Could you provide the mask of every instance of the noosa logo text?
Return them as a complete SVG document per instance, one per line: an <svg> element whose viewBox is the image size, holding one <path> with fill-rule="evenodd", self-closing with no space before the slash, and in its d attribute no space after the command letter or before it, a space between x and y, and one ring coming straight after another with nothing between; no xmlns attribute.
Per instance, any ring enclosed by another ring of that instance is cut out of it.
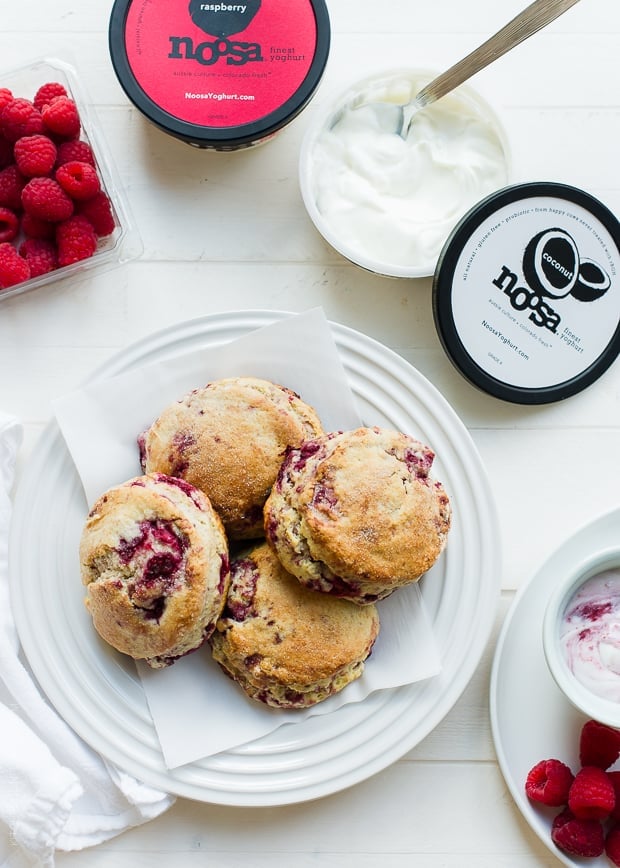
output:
<svg viewBox="0 0 620 868"><path fill-rule="evenodd" d="M226 64L239 66L251 62L260 62L264 61L260 43L229 38L246 30L260 9L261 0L250 0L237 4L222 2L208 3L189 0L189 16L193 23L206 34L215 38L202 41L196 40L190 36L169 36L170 50L168 57L174 60L193 60L204 66L212 66L225 57Z"/></svg>
<svg viewBox="0 0 620 868"><path fill-rule="evenodd" d="M195 43L189 35L184 37L170 36L170 51L168 55L169 59L192 60L204 66L211 66L217 63L220 59L225 58L227 65L243 65L249 62L262 62L263 58L260 44L254 43L234 42L225 38Z"/></svg>
<svg viewBox="0 0 620 868"><path fill-rule="evenodd" d="M612 280L600 265L592 260L580 257L575 241L565 230L554 227L540 232L530 240L525 249L522 261L522 273L524 281L520 282L518 273L503 264L500 274L491 282L507 296L513 309L522 312L528 312L528 319L535 325L556 333L561 319L553 305L570 296L582 302L597 301L609 288Z"/></svg>

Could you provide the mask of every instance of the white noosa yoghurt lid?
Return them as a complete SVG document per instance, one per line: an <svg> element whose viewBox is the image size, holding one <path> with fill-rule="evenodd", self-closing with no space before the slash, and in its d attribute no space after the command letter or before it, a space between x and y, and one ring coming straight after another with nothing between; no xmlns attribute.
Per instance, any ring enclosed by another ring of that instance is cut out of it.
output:
<svg viewBox="0 0 620 868"><path fill-rule="evenodd" d="M521 404L545 404L566 398L589 386L614 362L620 349L620 223L607 207L586 192L560 183L540 182L508 187L484 199L461 220L442 249L434 279L433 300L435 323L444 348L457 369L473 384L500 399Z"/></svg>
<svg viewBox="0 0 620 868"><path fill-rule="evenodd" d="M219 150L235 150L264 142L295 118L312 97L323 75L330 48L330 24L325 0L244 0L240 3L191 0L115 0L110 20L109 44L114 70L129 99L148 119L165 132L194 146Z"/></svg>

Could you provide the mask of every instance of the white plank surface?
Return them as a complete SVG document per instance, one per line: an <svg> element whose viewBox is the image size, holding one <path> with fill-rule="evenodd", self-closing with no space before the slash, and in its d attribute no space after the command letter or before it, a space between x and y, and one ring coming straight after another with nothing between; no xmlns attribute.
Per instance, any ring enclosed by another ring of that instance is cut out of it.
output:
<svg viewBox="0 0 620 868"><path fill-rule="evenodd" d="M129 105L114 76L107 49L108 2L25 0L2 5L2 66L10 68L44 55L66 58L79 69L140 231L145 252L141 259L113 272L62 283L56 288L4 301L0 306L0 406L23 419L26 435L19 466L24 467L50 414L51 400L74 388L115 351L173 321L220 311L257 308L297 311L321 304L329 318L360 330L389 345L419 368L447 397L470 430L487 467L498 505L504 555L498 629L516 591L549 553L587 519L619 504L620 486L620 369L617 364L586 392L560 404L530 409L503 404L471 388L453 369L441 349L432 321L430 280L394 281L373 276L346 263L318 237L304 211L297 183L297 153L304 130L321 103L354 78L373 70L410 64L440 69L456 60L520 10L519 0L420 3L413 0L328 0L334 33L330 63L319 93L303 115L266 147L232 155L201 153L157 132ZM560 864L533 834L513 804L495 760L488 718L488 685L495 635L468 689L435 732L394 766L346 792L309 804L266 810L238 810L180 801L165 817L89 851L58 856L59 868L165 868L218 864L220 868L301 866L383 868L530 868ZM514 180L557 180L585 188L620 213L618 146L620 139L619 0L584 0L546 30L480 74L475 83L494 105L507 129L512 151Z"/></svg>

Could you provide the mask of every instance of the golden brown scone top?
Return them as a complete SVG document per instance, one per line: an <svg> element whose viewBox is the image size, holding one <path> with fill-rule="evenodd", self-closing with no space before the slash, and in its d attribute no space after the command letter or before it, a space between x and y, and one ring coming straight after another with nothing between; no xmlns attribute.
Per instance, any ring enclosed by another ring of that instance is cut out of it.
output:
<svg viewBox="0 0 620 868"><path fill-rule="evenodd" d="M445 544L451 521L448 498L440 484L428 474L435 454L429 448L403 433L377 428L362 428L334 436L329 444L327 456L317 463L315 476L305 479L299 505L307 528L306 536L311 554L325 563L337 575L355 575L389 585L402 583L419 577L435 563Z"/></svg>
<svg viewBox="0 0 620 868"><path fill-rule="evenodd" d="M247 560L247 569L257 577L249 616L239 622L229 620L231 602L234 609L235 601L229 596L228 606L218 624L218 630L225 630L232 622L234 629L227 634L227 656L241 663L256 654L261 655L260 668L263 675L283 685L309 686L328 678L366 657L379 632L379 619L375 606L359 607L352 603L308 590L284 570L270 546L265 542L252 550Z"/></svg>
<svg viewBox="0 0 620 868"><path fill-rule="evenodd" d="M167 407L143 437L144 472L156 471L183 478L205 492L221 518L231 539L246 539L262 535L262 508L276 477L286 448L323 432L317 413L291 390L263 379L251 377L236 377L215 381L186 395L183 399Z"/></svg>
<svg viewBox="0 0 620 868"><path fill-rule="evenodd" d="M135 478L111 489L99 498L91 510L84 526L79 547L82 581L87 590L86 604L98 633L114 648L136 659L144 659L153 665L166 665L166 659L180 656L200 644L212 629L223 605L229 581L227 542L221 522L203 493L156 474Z"/></svg>

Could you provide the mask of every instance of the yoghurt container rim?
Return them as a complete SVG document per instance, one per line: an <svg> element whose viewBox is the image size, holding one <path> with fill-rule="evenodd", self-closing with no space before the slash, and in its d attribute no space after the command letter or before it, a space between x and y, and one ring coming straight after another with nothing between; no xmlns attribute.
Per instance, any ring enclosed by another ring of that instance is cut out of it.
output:
<svg viewBox="0 0 620 868"><path fill-rule="evenodd" d="M616 568L620 569L620 544L594 552L586 557L562 578L549 597L543 616L542 635L543 650L548 669L555 683L572 705L590 718L620 730L620 704L597 695L582 684L571 671L560 646L559 633L561 622L568 605L581 586L604 571Z"/></svg>
<svg viewBox="0 0 620 868"><path fill-rule="evenodd" d="M347 85L332 93L316 112L302 139L298 164L298 177L303 203L315 227L327 242L339 253L352 263L370 272L381 276L395 278L419 278L432 277L436 266L435 261L413 266L405 266L382 261L365 253L352 249L339 238L319 211L312 191L310 166L312 149L322 132L338 113L351 102L353 98L374 84L388 83L399 78L414 78L429 82L441 71L430 67L400 66L378 70L362 78L350 80ZM501 144L507 178L510 179L512 168L512 152L506 129L497 112L488 99L468 83L463 83L453 93L463 97L469 104L474 106L491 125Z"/></svg>
<svg viewBox="0 0 620 868"><path fill-rule="evenodd" d="M197 74L204 78L216 65L213 57L220 51L229 55L224 62L230 62L226 76L238 75L245 66L244 53L248 56L253 43L240 41L251 38L243 33L227 33L221 37L202 32L204 43L191 42L197 31L191 36L174 36L176 47L167 55L162 52L157 65L156 85L146 77L150 59L139 62L150 39L148 25L143 23L145 2L134 25L142 30L130 32L136 41L131 48L128 44L129 34L128 19L134 5L138 7L141 0L115 0L110 16L108 42L112 64L120 85L130 100L150 122L164 132L193 146L213 150L232 151L257 145L267 141L289 123L302 111L313 96L321 81L329 56L331 37L330 18L325 0L296 0L299 6L307 6L312 15L315 31L312 41L312 58L304 66L305 71L302 80L282 89L282 98L270 104L262 114L259 109L250 118L202 124L194 113L185 115L184 109L174 110L161 99L170 89L174 76L191 74L170 69L166 62L176 52L178 61L187 60L187 51L193 52ZM251 21L261 7L267 0L246 0L246 4L196 4L205 9L251 9ZM187 0L181 5L184 10L192 7L193 0ZM276 64L274 70L287 70L287 63ZM205 106L204 93L199 92L196 99ZM164 0L150 0L149 5L155 8ZM198 51L202 44L209 47L208 53ZM274 58L260 56L256 58L260 62ZM244 99L253 94L240 94ZM258 100L251 99L254 104L259 105ZM260 55L261 47L257 46L256 50Z"/></svg>
<svg viewBox="0 0 620 868"><path fill-rule="evenodd" d="M510 185L482 199L459 221L441 251L433 282L433 314L438 336L452 364L471 384L495 397L516 404L539 405L569 398L594 383L615 361L620 351L620 223L611 210L593 195L577 187L556 181L532 181Z"/></svg>

